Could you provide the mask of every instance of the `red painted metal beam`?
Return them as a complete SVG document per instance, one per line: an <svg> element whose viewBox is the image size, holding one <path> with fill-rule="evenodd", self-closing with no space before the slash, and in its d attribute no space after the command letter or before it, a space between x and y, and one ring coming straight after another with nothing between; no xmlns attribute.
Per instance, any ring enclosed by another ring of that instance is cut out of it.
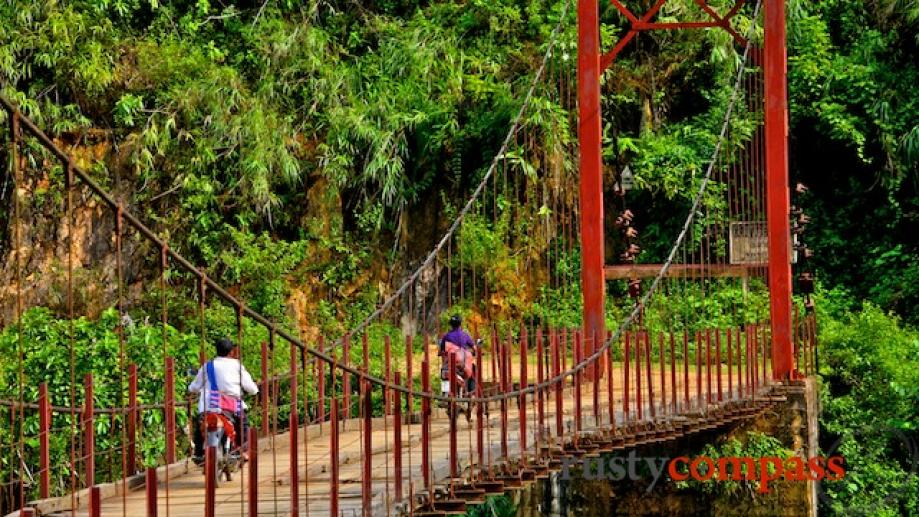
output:
<svg viewBox="0 0 919 517"><path fill-rule="evenodd" d="M583 327L585 336L605 336L604 228L601 113L600 96L600 60L599 11L598 0L578 0L578 70L577 74L579 119L578 132L579 137L580 159L579 169L580 173L580 228L582 263L581 275L583 299ZM592 355L596 343L591 343L591 347L585 355Z"/></svg>
<svg viewBox="0 0 919 517"><path fill-rule="evenodd" d="M792 292L790 254L790 198L788 164L787 119L787 71L785 9L784 0L765 0L764 78L767 209L768 256L768 275L771 311L773 379L787 379L792 375L793 363L791 308L791 296Z"/></svg>

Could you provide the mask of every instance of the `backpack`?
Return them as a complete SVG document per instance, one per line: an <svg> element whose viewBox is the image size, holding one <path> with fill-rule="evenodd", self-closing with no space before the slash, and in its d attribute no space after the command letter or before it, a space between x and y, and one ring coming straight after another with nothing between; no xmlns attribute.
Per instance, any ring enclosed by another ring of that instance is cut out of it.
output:
<svg viewBox="0 0 919 517"><path fill-rule="evenodd" d="M206 412L211 413L221 413L225 411L229 412L235 415L240 415L242 411L242 407L241 400L231 396L224 394L219 391L217 386L215 368L212 360L206 364L206 377L208 378L209 388L206 400Z"/></svg>

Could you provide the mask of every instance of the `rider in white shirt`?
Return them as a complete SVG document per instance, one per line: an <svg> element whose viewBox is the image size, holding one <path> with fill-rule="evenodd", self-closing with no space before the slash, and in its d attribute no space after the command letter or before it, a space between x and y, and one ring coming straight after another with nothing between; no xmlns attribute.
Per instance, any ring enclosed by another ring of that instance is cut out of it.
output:
<svg viewBox="0 0 919 517"><path fill-rule="evenodd" d="M236 357L236 345L227 338L222 338L215 343L216 356L212 361L219 393L241 400L243 391L251 395L257 394L259 390L249 373ZM189 393L199 393L198 408L198 414L194 428L194 456L196 462L203 459L204 451L203 447L204 437L201 428L201 422L206 409L206 393L208 384L206 364L198 370L195 380L188 386ZM240 415L233 415L237 433L237 445L243 447L247 424L244 412ZM243 402L242 406L243 410L247 407Z"/></svg>

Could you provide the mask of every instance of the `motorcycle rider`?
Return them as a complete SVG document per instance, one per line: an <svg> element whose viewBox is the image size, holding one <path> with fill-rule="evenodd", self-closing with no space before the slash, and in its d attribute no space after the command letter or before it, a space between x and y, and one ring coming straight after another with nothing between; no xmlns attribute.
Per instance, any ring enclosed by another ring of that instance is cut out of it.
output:
<svg viewBox="0 0 919 517"><path fill-rule="evenodd" d="M450 318L449 323L451 330L444 335L439 342L439 355L444 358L445 364L448 359L445 355L446 347L447 343L450 343L469 352L474 356L476 352L476 345L471 336L462 329L462 319L460 315L455 314ZM466 381L467 385L467 390L471 392L475 389L475 381L474 376L470 376Z"/></svg>
<svg viewBox="0 0 919 517"><path fill-rule="evenodd" d="M203 463L204 451L204 433L202 428L205 414L209 412L222 412L231 418L236 431L236 444L240 451L243 460L247 459L246 447L247 423L244 411L247 407L242 400L242 391L253 396L260 391L247 370L238 359L236 344L224 336L215 343L216 357L199 369L195 378L188 386L189 393L199 393L198 410L193 431L194 453L193 460L199 465ZM209 407L208 400L209 383L208 374L209 370L213 373L221 400L216 407ZM227 401L235 401L236 410L231 412L223 407Z"/></svg>

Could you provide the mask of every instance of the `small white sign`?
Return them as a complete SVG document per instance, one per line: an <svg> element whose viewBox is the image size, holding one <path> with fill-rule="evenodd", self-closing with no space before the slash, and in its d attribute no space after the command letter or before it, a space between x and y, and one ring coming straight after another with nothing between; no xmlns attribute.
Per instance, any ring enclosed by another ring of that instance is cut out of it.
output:
<svg viewBox="0 0 919 517"><path fill-rule="evenodd" d="M768 262L767 226L765 221L739 221L741 222L730 222L729 233L730 264L762 264Z"/></svg>

